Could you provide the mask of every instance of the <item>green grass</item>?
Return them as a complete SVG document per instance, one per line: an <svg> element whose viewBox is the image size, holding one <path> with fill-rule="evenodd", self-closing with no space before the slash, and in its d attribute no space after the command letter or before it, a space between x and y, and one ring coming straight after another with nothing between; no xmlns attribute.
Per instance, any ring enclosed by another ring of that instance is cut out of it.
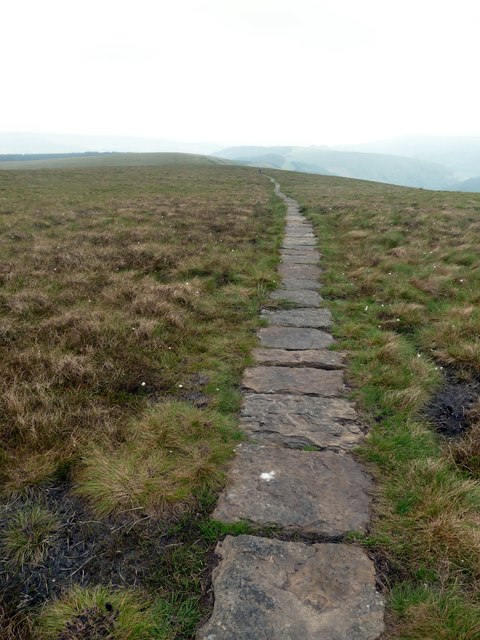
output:
<svg viewBox="0 0 480 640"><path fill-rule="evenodd" d="M42 505L33 503L24 506L16 512L14 517L0 534L0 539L8 559L19 571L24 564L37 564L43 561L49 548L54 542L59 533L60 523L56 515Z"/></svg>
<svg viewBox="0 0 480 640"><path fill-rule="evenodd" d="M479 411L472 410L470 431L452 444L440 438L422 413L434 393L441 387L445 367L452 367L463 380L476 380L480 372L479 262L474 258L480 242L479 195L431 192L335 178L277 173L284 191L297 198L316 227L323 255L324 283L322 294L334 316L338 346L349 353L348 377L354 388L354 396L370 433L359 453L378 482L371 531L364 544L389 563L389 573L381 578L390 586L388 639L480 638L478 611L478 581L480 577L480 534Z"/></svg>

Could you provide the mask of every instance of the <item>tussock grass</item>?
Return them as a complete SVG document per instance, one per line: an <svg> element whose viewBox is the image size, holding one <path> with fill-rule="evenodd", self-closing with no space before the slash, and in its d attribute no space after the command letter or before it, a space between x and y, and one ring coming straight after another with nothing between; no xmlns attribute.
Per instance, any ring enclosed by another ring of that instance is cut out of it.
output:
<svg viewBox="0 0 480 640"><path fill-rule="evenodd" d="M100 587L89 589L75 587L63 597L46 605L38 618L38 637L43 640L56 640L60 637L70 640L85 638L98 639L107 637L113 640L150 640L154 638L166 640L172 637L168 629L157 622L152 606L147 597L138 593L126 591L115 591Z"/></svg>
<svg viewBox="0 0 480 640"><path fill-rule="evenodd" d="M0 533L0 540L10 562L14 563L19 570L25 564L37 564L43 561L49 548L54 541L61 525L55 515L47 508L39 504L31 503L18 510L15 515Z"/></svg>
<svg viewBox="0 0 480 640"><path fill-rule="evenodd" d="M143 508L146 513L154 513L175 505L180 508L182 504L205 490L216 490L223 484L223 465L232 455L231 443L235 435L235 428L232 420L220 412L198 409L185 402L163 402L131 423L123 445L114 447L107 441L102 445L96 444L84 454L76 478L76 493L88 499L95 511L101 515L109 515L116 511Z"/></svg>
<svg viewBox="0 0 480 640"><path fill-rule="evenodd" d="M299 200L314 223L321 241L325 272L322 292L334 315L339 346L350 353L349 377L370 433L360 452L378 482L371 533L364 543L389 562L389 574L382 578L390 587L391 625L386 637L408 640L471 639L480 637L478 606L480 570L480 503L478 409L471 409L470 430L454 443L441 439L423 415L425 408L444 380L443 367L453 367L461 381L477 380L480 373L479 346L479 264L475 254L480 242L480 197L476 194L430 192L344 179L281 173L277 175L284 189Z"/></svg>

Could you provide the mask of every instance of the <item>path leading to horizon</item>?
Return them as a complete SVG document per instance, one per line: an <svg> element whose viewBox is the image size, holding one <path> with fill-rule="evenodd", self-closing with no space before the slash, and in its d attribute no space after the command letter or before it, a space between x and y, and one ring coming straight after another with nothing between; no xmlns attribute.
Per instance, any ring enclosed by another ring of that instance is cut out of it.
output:
<svg viewBox="0 0 480 640"><path fill-rule="evenodd" d="M362 434L353 405L346 399L342 355L327 348L335 341L328 331L332 323L330 312L324 307L320 292L320 256L312 226L300 212L297 202L281 193L279 185L273 180L276 192L287 204L287 220L280 265L281 286L270 295L276 306L261 311L268 325L258 331L260 346L253 352L256 365L245 370L241 427L250 436L249 441L238 446L235 459L230 469L229 484L220 497L213 518L226 523L249 522L260 534L228 536L216 547L220 561L213 574L215 604L211 618L197 634L199 640L375 640L383 631L384 605L375 587L375 571L373 563L358 545L344 543L345 537L351 531L367 532L372 481L349 452L361 442Z"/></svg>

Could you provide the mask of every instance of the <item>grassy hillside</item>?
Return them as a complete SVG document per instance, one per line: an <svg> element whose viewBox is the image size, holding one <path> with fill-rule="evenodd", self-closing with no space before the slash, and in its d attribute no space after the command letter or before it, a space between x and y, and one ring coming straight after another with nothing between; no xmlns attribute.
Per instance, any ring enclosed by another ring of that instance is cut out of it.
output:
<svg viewBox="0 0 480 640"><path fill-rule="evenodd" d="M235 417L239 402L239 381L254 342L260 307L274 281L283 209L273 197L270 183L254 169L179 163L159 167L124 167L66 170L0 171L0 612L1 640L110 638L155 639L189 638L209 604L208 568L218 532L208 517L223 482L223 466L238 438Z"/></svg>
<svg viewBox="0 0 480 640"><path fill-rule="evenodd" d="M477 253L480 242L480 195L415 190L336 178L274 172L284 191L298 199L317 230L323 255L324 285L322 292L336 319L335 331L340 345L349 355L349 375L355 399L371 432L360 454L378 482L371 532L366 537L354 536L375 557L380 582L388 587L389 630L385 637L400 640L473 640L480 637L480 343L480 266Z"/></svg>
<svg viewBox="0 0 480 640"><path fill-rule="evenodd" d="M78 155L74 157L62 157L42 158L37 159L32 156L27 160L5 161L0 161L0 170L23 170L63 168L67 169L80 168L125 167L159 166L176 164L184 166L189 165L207 166L214 165L225 165L232 164L228 160L209 156L179 153L100 153L94 155L90 154Z"/></svg>
<svg viewBox="0 0 480 640"><path fill-rule="evenodd" d="M447 188L456 181L453 172L442 165L417 159L391 155L342 151L333 150L322 147L235 147L219 151L217 155L230 160L247 162L251 165L327 175L334 175L401 185L434 189Z"/></svg>

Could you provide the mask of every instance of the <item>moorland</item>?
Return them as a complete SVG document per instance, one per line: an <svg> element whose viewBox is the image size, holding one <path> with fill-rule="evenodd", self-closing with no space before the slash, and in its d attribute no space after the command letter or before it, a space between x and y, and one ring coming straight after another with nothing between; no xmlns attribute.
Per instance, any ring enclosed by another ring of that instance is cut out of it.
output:
<svg viewBox="0 0 480 640"><path fill-rule="evenodd" d="M162 166L118 167L0 172L0 342L1 346L0 463L1 520L0 623L3 638L103 637L110 632L119 638L190 638L208 603L208 568L217 533L208 516L223 481L223 467L239 437L235 422L239 401L239 380L253 344L259 309L274 281L283 211L264 178L253 170L215 166L194 160L180 165L167 158Z"/></svg>
<svg viewBox="0 0 480 640"><path fill-rule="evenodd" d="M209 577L215 542L229 531L210 518L234 444L242 437L237 428L240 378L254 343L259 311L275 281L284 211L265 176L253 169L184 158L146 166L97 166L0 171L0 385L1 606L0 623L7 640L42 638L191 638L211 605ZM376 561L378 579L388 603L388 639L474 640L480 636L479 592L480 568L480 310L480 269L477 252L480 239L480 195L468 193L439 192L271 169L284 191L297 199L317 230L324 272L322 294L335 317L336 348L347 352L349 385L369 435L357 453L377 481L369 535L351 532L350 543L363 545Z"/></svg>

